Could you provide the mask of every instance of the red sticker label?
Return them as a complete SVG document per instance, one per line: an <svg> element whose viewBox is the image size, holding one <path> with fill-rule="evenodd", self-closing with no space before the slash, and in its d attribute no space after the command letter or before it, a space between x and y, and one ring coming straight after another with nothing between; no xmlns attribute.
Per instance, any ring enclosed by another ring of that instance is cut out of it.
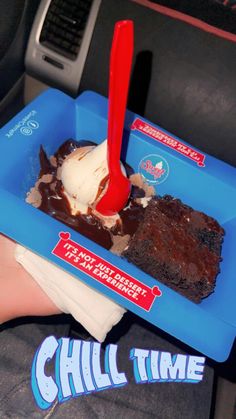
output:
<svg viewBox="0 0 236 419"><path fill-rule="evenodd" d="M149 311L156 297L160 297L162 293L158 286L156 285L151 288L141 282L108 262L89 250L70 239L70 233L66 232L59 232L60 239L51 253L65 261L117 293L118 294L147 311Z"/></svg>
<svg viewBox="0 0 236 419"><path fill-rule="evenodd" d="M172 149L197 163L198 167L205 167L205 155L195 150L189 146L184 144L178 140L171 136L145 122L138 118L136 118L131 126L131 130L137 130L139 131Z"/></svg>

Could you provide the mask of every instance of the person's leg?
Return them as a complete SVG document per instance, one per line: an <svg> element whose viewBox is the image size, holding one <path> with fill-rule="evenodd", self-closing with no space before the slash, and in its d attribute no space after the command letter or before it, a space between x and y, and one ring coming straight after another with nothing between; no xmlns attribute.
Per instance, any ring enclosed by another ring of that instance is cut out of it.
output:
<svg viewBox="0 0 236 419"><path fill-rule="evenodd" d="M164 339L159 336L157 329L129 314L129 316L125 316L121 324L117 326L106 340L106 345L113 341L112 336L116 336L122 325L125 325L126 333L118 340L118 370L126 373L129 384L122 388L108 390L77 398L61 404L56 401L48 413L42 412L35 404L31 390L30 375L33 357L37 349L44 339L51 334L61 337L67 335L68 327L51 325L27 324L16 327L9 327L9 322L0 332L0 418L15 417L19 418L28 417L44 417L49 413L51 418L60 419L67 417L83 417L87 419L113 417L122 419L125 417L139 419L151 418L192 419L205 419L209 417L213 379L213 371L209 368L205 368L204 379L200 384L170 383L136 384L129 355L130 351L133 347L151 350L167 351L175 354L183 351L174 345L171 338ZM0 299L0 321L23 315L50 314L57 312L34 282L14 260L14 243L0 236L1 257L0 262L2 266L0 277L0 284L1 288ZM130 318L130 327L127 331L127 325Z"/></svg>
<svg viewBox="0 0 236 419"><path fill-rule="evenodd" d="M47 336L53 335L58 338L68 336L70 324L70 317L61 315L63 316L48 317L39 322L39 318L32 324L32 319L11 321L0 327L0 418L3 419L13 418L17 419L30 418L44 418L53 410L54 406L48 411L43 411L38 408L34 399L31 387L31 371L33 358L37 350ZM49 372L52 367L49 365Z"/></svg>
<svg viewBox="0 0 236 419"><path fill-rule="evenodd" d="M128 384L123 387L113 389L109 389L88 395L83 395L77 398L71 399L61 404L57 403L50 418L54 419L73 418L100 419L111 418L121 419L125 418L132 419L147 419L151 418L164 419L209 419L211 406L214 372L210 367L205 366L203 381L197 384L186 383L164 382L144 384L136 384L134 377L133 364L129 357L131 348L139 348L143 349L169 352L174 355L175 354L184 353L183 345L176 346L176 341L169 336L160 333L157 328L151 326L128 312L122 320L120 325L116 325L104 344L115 343L118 345L118 354L117 359L118 371L126 374ZM116 337L122 329L122 323L126 332L117 342ZM188 355L194 355L194 350L184 348ZM103 361L101 367L104 372Z"/></svg>
<svg viewBox="0 0 236 419"><path fill-rule="evenodd" d="M25 270L14 259L15 243L0 234L0 323L5 323L0 326L0 418L44 418L46 413L37 408L31 390L30 377L33 357L39 346L47 336L54 335L59 337L68 336L69 331L70 317L58 316L57 321L53 318L45 318L41 320L45 323L37 323L33 324L31 319L16 321L6 322L9 320L17 317L28 316L44 316L59 313L59 311L37 284Z"/></svg>
<svg viewBox="0 0 236 419"><path fill-rule="evenodd" d="M0 324L15 318L25 316L43 316L55 314L59 314L60 310L56 307L39 286L32 278L16 261L14 257L15 243L9 239L2 235L0 235L0 285L1 289L0 296Z"/></svg>

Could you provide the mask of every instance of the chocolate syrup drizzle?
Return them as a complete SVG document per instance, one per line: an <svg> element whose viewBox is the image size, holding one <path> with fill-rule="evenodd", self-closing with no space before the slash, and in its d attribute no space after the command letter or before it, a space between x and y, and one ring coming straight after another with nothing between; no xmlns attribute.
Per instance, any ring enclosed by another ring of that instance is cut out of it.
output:
<svg viewBox="0 0 236 419"><path fill-rule="evenodd" d="M39 156L41 168L39 178L45 175L49 174L53 177L49 183L40 182L38 189L41 195L41 202L39 209L44 212L100 245L107 249L111 248L113 243L112 238L113 234L122 236L128 234L133 235L137 229L140 221L143 217L144 212L144 208L135 202L134 199L145 195L144 191L136 187L133 187L126 208L119 213L121 222L118 222L113 228L109 229L103 225L102 221L92 213L72 215L69 203L63 192L63 187L62 183L57 177L57 169L62 163L66 156L78 148L97 145L89 141L76 141L71 139L64 142L59 148L54 155L56 162L56 166L49 160L42 146L41 145ZM128 175L129 177L133 172L132 168L124 163Z"/></svg>

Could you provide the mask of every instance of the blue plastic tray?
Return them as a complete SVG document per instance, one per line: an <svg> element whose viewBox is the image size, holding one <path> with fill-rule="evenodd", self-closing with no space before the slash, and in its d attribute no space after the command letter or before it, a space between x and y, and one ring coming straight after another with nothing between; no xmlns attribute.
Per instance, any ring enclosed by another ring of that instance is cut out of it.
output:
<svg viewBox="0 0 236 419"><path fill-rule="evenodd" d="M218 276L215 292L198 305L190 301L152 278L124 260L114 255L40 211L25 203L26 192L35 184L39 171L39 145L43 145L48 155L53 154L60 144L70 137L77 139L88 139L99 143L105 139L107 134L107 99L92 92L85 92L75 100L56 90L50 89L30 104L4 127L0 130L0 200L1 204L0 231L25 246L63 268L133 312L206 355L220 362L227 359L235 338L236 322L235 296L236 292L235 270L236 260L234 253L236 248L236 189L235 178L236 172L234 168L195 149L189 148L187 144L153 124L129 112L127 113L125 135L125 159L136 171L140 171L156 188L159 194L170 194L181 199L185 203L216 218L226 231L222 255L221 272ZM139 292L136 300L116 288L111 289L111 282L104 283L72 264L70 260L65 261L60 252L69 235L76 248L76 243L114 267L115 272L136 278L146 291ZM162 295L155 298L153 288L158 285Z"/></svg>

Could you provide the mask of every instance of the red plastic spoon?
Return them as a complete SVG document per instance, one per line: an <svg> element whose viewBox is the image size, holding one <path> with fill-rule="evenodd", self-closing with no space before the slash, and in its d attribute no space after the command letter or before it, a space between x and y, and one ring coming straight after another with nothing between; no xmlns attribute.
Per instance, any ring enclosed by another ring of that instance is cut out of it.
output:
<svg viewBox="0 0 236 419"><path fill-rule="evenodd" d="M124 20L116 23L113 38L110 59L109 97L108 108L108 163L109 177L107 189L105 193L96 206L96 210L103 215L110 216L115 214L121 210L125 205L128 199L131 187L130 181L124 176L121 170L120 159L124 122L126 107L129 84L131 70L133 51L133 22L130 20Z"/></svg>

